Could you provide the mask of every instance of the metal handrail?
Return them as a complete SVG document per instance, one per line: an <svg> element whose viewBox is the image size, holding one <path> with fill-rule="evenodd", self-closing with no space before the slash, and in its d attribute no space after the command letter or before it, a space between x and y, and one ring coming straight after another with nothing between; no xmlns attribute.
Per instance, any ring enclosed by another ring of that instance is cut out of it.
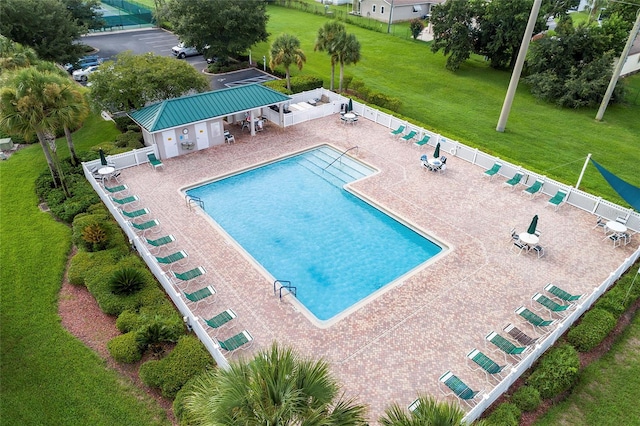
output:
<svg viewBox="0 0 640 426"><path fill-rule="evenodd" d="M274 294L275 296L276 292L276 284L280 284L280 287L278 288L279 292L279 298L282 299L282 290L283 288L288 290L293 296L297 298L297 287L291 285L291 282L286 280L275 280L273 284Z"/></svg>
<svg viewBox="0 0 640 426"><path fill-rule="evenodd" d="M185 194L185 199L187 206L191 209L192 202L193 202L197 203L204 211L204 203L202 199L196 196L191 196L193 195Z"/></svg>
<svg viewBox="0 0 640 426"><path fill-rule="evenodd" d="M354 146L350 148L341 153L341 154L328 165L324 168L323 167L323 171L324 171L330 167L331 165L340 159L349 151L354 149L358 149L358 146Z"/></svg>

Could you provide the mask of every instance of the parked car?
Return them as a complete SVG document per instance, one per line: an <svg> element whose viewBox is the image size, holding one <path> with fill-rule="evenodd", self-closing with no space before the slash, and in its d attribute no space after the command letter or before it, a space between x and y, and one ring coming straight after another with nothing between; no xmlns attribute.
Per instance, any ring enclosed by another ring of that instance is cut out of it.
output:
<svg viewBox="0 0 640 426"><path fill-rule="evenodd" d="M186 47L182 44L184 43L179 43L178 45L173 47L172 50L173 55L180 59L183 59L189 56L194 56L202 54L194 47Z"/></svg>
<svg viewBox="0 0 640 426"><path fill-rule="evenodd" d="M72 75L74 80L82 82L86 82L88 80L88 76L92 73L98 70L99 65L94 65L79 70L73 71Z"/></svg>
<svg viewBox="0 0 640 426"><path fill-rule="evenodd" d="M101 64L104 60L95 55L88 55L90 56L85 56L81 58L75 63L68 63L64 65L65 70L71 74L76 70L83 69L92 66Z"/></svg>

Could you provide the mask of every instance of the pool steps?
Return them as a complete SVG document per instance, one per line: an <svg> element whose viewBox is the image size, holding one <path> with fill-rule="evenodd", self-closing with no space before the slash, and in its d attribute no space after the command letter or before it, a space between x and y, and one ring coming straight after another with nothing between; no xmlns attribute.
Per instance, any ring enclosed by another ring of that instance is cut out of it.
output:
<svg viewBox="0 0 640 426"><path fill-rule="evenodd" d="M311 152L307 153L299 159L299 164L314 173L324 178L335 186L342 187L344 184L352 182L372 174L374 171L347 156L343 156L340 160L330 164L340 156L340 153L328 148L326 149L322 148Z"/></svg>

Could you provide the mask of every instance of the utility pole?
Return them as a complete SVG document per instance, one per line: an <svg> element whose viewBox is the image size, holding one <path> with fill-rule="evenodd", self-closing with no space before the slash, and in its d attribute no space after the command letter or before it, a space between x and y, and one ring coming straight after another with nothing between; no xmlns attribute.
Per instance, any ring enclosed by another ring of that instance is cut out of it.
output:
<svg viewBox="0 0 640 426"><path fill-rule="evenodd" d="M394 8L394 0L391 0L391 6L389 15L388 28L387 33L390 33L392 21L392 17Z"/></svg>
<svg viewBox="0 0 640 426"><path fill-rule="evenodd" d="M517 87L524 63L537 18L541 5L541 0L534 0L534 1L527 25L522 41L517 59L512 74L508 89L496 129L499 132L504 132Z"/></svg>
<svg viewBox="0 0 640 426"><path fill-rule="evenodd" d="M617 64L615 68L607 89L604 96L596 116L594 120L601 121L605 112L618 80L623 67L626 61L629 52L637 36L640 29L640 10L639 8L637 15L635 24L629 35L629 37Z"/></svg>

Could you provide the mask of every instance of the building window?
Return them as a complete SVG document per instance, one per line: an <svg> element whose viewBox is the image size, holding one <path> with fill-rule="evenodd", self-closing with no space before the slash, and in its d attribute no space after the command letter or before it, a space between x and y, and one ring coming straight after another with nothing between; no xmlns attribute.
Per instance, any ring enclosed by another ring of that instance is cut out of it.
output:
<svg viewBox="0 0 640 426"><path fill-rule="evenodd" d="M376 9L376 5L374 5L376 4L372 5L372 12L375 13Z"/></svg>
<svg viewBox="0 0 640 426"><path fill-rule="evenodd" d="M384 14L384 6L381 6L380 11L381 14Z"/></svg>
<svg viewBox="0 0 640 426"><path fill-rule="evenodd" d="M414 5L413 8L413 12L416 13L421 12L422 10L422 9L421 5Z"/></svg>

